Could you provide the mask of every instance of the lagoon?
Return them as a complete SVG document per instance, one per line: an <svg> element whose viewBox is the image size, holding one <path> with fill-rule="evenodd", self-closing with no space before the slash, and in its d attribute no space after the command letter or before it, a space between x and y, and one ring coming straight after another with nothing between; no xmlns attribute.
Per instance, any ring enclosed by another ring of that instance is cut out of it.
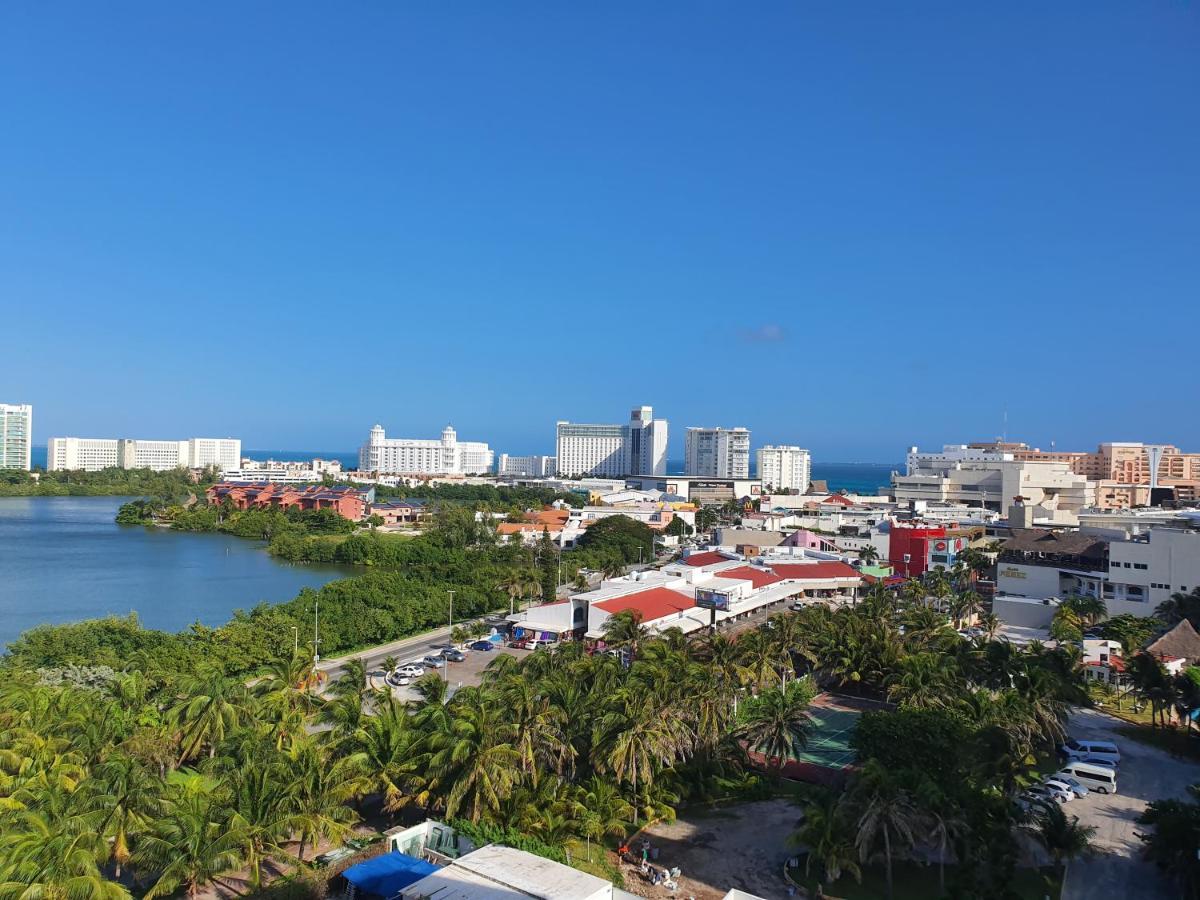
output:
<svg viewBox="0 0 1200 900"><path fill-rule="evenodd" d="M128 497L24 497L0 499L0 650L25 630L39 625L136 612L144 626L171 631L183 630L196 621L214 627L228 620L236 608L248 609L261 602L282 602L292 598L304 587L316 587L357 572L350 567L295 565L277 561L265 552L264 544L221 534L201 534L138 526L117 526L113 520L118 508Z"/></svg>

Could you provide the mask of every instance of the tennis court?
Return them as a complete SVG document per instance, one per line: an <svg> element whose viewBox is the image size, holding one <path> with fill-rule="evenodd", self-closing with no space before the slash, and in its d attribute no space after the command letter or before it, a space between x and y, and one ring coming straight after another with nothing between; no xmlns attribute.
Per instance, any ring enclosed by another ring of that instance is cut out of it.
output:
<svg viewBox="0 0 1200 900"><path fill-rule="evenodd" d="M841 769L853 762L856 754L850 745L850 739L860 715L857 710L813 705L809 711L813 722L807 747L796 757L795 761L836 769Z"/></svg>

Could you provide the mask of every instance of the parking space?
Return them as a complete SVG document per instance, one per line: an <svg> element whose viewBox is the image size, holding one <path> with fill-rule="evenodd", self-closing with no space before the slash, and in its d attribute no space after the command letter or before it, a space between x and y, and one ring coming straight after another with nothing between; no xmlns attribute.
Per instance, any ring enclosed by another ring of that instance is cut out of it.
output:
<svg viewBox="0 0 1200 900"><path fill-rule="evenodd" d="M493 651L484 651L472 650L466 651L464 661L456 663L451 661L446 668L425 670L447 679L453 689L465 686L474 686L481 683L483 669L500 655L508 655L522 658L528 655L530 651L506 647L499 647ZM403 700L417 700L419 696L411 687L393 687L393 692L396 697ZM420 653L411 654L401 658L402 664L416 659L435 648L431 647L422 647ZM376 676L372 681L373 686L382 687L384 681Z"/></svg>
<svg viewBox="0 0 1200 900"><path fill-rule="evenodd" d="M1117 795L1103 795L1093 791L1088 797L1071 801L1064 808L1068 813L1078 816L1081 824L1093 826L1097 829L1094 839L1096 854L1076 861L1070 865L1062 896L1064 900L1100 897L1174 898L1179 894L1153 866L1142 859L1144 844L1135 837L1136 819L1150 801L1169 797L1184 798L1189 784L1200 782L1200 765L1173 757L1164 751L1117 734L1116 729L1125 725L1122 721L1093 710L1079 710L1071 715L1069 726L1073 738L1112 741L1117 743L1121 754Z"/></svg>

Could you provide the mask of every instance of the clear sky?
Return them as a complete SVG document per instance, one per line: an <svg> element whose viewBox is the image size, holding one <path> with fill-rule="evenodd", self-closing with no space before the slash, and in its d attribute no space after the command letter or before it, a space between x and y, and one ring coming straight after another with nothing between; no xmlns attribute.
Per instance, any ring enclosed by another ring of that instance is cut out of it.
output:
<svg viewBox="0 0 1200 900"><path fill-rule="evenodd" d="M807 444L818 460L896 461L909 444L933 445L999 435L1046 446L1086 449L1103 440L1167 440L1200 451L1200 5L1185 3L519 3L8 3L0 15L0 401L35 403L35 436L240 436L248 448L355 448L377 420L396 436L436 436L445 422L506 452L553 452L553 421L624 421L631 406L647 403L672 422L674 458L686 425L750 426L755 441Z"/></svg>

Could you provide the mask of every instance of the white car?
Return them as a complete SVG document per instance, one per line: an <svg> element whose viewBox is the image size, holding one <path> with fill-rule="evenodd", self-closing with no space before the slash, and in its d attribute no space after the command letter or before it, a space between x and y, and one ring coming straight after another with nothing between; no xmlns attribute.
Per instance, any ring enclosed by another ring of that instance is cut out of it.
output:
<svg viewBox="0 0 1200 900"><path fill-rule="evenodd" d="M424 667L414 664L402 665L396 669L394 674L398 677L418 678L424 675Z"/></svg>
<svg viewBox="0 0 1200 900"><path fill-rule="evenodd" d="M1065 794L1068 801L1080 797L1086 796L1088 792L1086 787L1073 785L1056 778L1048 778L1043 781L1044 786L1053 790L1061 791Z"/></svg>
<svg viewBox="0 0 1200 900"><path fill-rule="evenodd" d="M1089 795L1089 788L1067 773L1059 772L1046 779L1047 783L1052 782L1065 786L1076 796L1081 798Z"/></svg>
<svg viewBox="0 0 1200 900"><path fill-rule="evenodd" d="M394 672L385 677L386 682L393 687L403 687L412 684L412 677L405 675L401 675L397 672Z"/></svg>

